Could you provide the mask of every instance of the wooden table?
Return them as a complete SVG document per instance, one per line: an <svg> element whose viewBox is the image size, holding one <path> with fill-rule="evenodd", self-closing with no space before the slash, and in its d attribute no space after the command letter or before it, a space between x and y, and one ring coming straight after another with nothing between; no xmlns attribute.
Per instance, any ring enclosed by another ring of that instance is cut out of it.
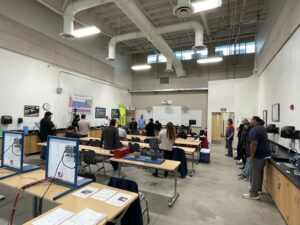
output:
<svg viewBox="0 0 300 225"><path fill-rule="evenodd" d="M84 208L89 208L95 211L107 214L107 221L111 221L115 219L125 210L130 206L132 202L138 198L138 194L106 186L101 184L95 183L88 184L88 185L99 189L106 188L112 189L117 191L123 193L133 196L133 198L129 200L127 204L121 207L113 206L104 202L98 201L94 199L90 198L83 199L75 196L70 193L61 198L58 199L54 202L61 204L61 207L66 207L66 209L71 209L71 211L78 211ZM22 186L33 183L33 182L43 180L45 177L45 171L40 169L22 174L17 174L14 176L0 180L0 184L2 184L19 190ZM49 182L45 182L31 187L25 190L25 193L32 195L34 199L33 203L33 216L36 217L38 211L37 207L38 205L38 200L41 204L41 199L49 186ZM52 202L54 197L70 189L70 188L65 186L54 183L52 183L44 198ZM36 218L31 221L24 224L32 224L32 222L36 220ZM0 169L0 172L6 172L6 169ZM106 223L98 223L102 225ZM85 188L83 187L77 190Z"/></svg>
<svg viewBox="0 0 300 225"><path fill-rule="evenodd" d="M58 209L58 208L70 211L75 213L80 211L85 208L82 207L80 208L73 207L75 206L65 205L60 205L62 206L58 206L37 217L23 224L24 225L33 225L34 222L49 214L54 211ZM103 221L97 224L98 225L104 225L106 224L106 220Z"/></svg>
<svg viewBox="0 0 300 225"><path fill-rule="evenodd" d="M89 142L91 140L100 140L100 137L85 137L78 139L83 142Z"/></svg>
<svg viewBox="0 0 300 225"><path fill-rule="evenodd" d="M177 184L178 168L181 163L178 161L169 160L165 160L162 164L154 164L150 163L140 162L130 160L122 159L118 159L113 157L109 159L111 160L110 161L119 163L118 164L118 176L121 177L121 169L122 165L129 165L138 167L154 169L166 171L174 171L174 193L168 205L170 206L168 207L172 207L175 202L179 196L179 194L177 191Z"/></svg>
<svg viewBox="0 0 300 225"><path fill-rule="evenodd" d="M197 149L196 148L188 147L179 147L184 150L186 155L191 155L192 157L192 168L190 174L190 175L192 178L195 173L195 154L197 151ZM149 148L149 144L148 143L140 142L121 141L122 144L126 146L128 146L130 142L131 143L136 143L140 145L140 147L145 148Z"/></svg>

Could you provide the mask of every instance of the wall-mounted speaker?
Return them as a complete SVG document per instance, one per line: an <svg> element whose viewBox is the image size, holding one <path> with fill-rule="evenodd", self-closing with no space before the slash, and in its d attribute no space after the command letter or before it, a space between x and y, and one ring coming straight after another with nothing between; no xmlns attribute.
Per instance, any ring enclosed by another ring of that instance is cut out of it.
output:
<svg viewBox="0 0 300 225"><path fill-rule="evenodd" d="M1 124L5 125L12 124L12 120L13 122L12 117L12 116L7 115L3 115L1 118Z"/></svg>

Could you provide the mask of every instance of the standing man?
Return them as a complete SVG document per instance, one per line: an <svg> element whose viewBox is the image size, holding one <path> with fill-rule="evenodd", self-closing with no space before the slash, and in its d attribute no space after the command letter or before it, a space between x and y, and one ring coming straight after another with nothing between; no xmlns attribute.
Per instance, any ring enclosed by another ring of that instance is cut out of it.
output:
<svg viewBox="0 0 300 225"><path fill-rule="evenodd" d="M78 123L79 130L79 134L84 136L88 136L90 131L90 123L87 119L86 121L86 116L87 115L83 114L81 115L81 119Z"/></svg>
<svg viewBox="0 0 300 225"><path fill-rule="evenodd" d="M112 150L116 149L121 146L120 145L119 131L118 130L115 126L116 126L116 121L117 120L114 119L110 120L110 125L106 128L103 131L101 138L100 147L102 147L104 143L104 148L108 150ZM118 163L114 162L111 162L112 165L115 171L118 169Z"/></svg>
<svg viewBox="0 0 300 225"><path fill-rule="evenodd" d="M131 120L131 124L130 122L129 129L131 134L136 134L137 132L137 128L138 126L137 121L136 123L134 116Z"/></svg>
<svg viewBox="0 0 300 225"><path fill-rule="evenodd" d="M155 125L152 118L151 118L145 128L146 132L146 136L150 137L154 137L155 135Z"/></svg>
<svg viewBox="0 0 300 225"><path fill-rule="evenodd" d="M251 187L249 193L241 195L244 198L249 199L256 200L260 199L259 193L262 193L262 188L264 168L267 160L270 157L271 153L268 142L268 138L266 128L262 125L264 125L264 121L260 118L256 116L254 116L251 121L251 126L254 127L250 130L249 135L250 160L250 168L251 172L250 179Z"/></svg>
<svg viewBox="0 0 300 225"><path fill-rule="evenodd" d="M104 125L105 127L109 126L110 121L108 116L106 116L104 121Z"/></svg>
<svg viewBox="0 0 300 225"><path fill-rule="evenodd" d="M138 121L138 129L144 129L146 125L146 122L144 118L143 119L143 115L142 113Z"/></svg>
<svg viewBox="0 0 300 225"><path fill-rule="evenodd" d="M40 121L40 127L39 136L41 140L41 142L46 142L49 135L56 135L56 127L52 121L51 122L52 113L49 111L48 111L44 114L44 118ZM46 156L46 148L43 148L41 152L41 154L40 158L43 160L45 160Z"/></svg>
<svg viewBox="0 0 300 225"><path fill-rule="evenodd" d="M227 150L228 148L228 153L225 155L228 157L233 157L233 152L232 143L234 138L234 134L233 121L230 119L228 119L227 122L227 126L225 138L226 142Z"/></svg>
<svg viewBox="0 0 300 225"><path fill-rule="evenodd" d="M119 124L118 127L119 136L120 140L127 140L127 135L126 130L121 126L123 125Z"/></svg>

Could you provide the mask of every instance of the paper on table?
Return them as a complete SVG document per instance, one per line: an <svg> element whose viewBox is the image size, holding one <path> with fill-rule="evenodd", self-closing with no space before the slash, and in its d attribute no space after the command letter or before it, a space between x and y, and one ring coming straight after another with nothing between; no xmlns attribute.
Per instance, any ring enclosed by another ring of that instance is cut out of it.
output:
<svg viewBox="0 0 300 225"><path fill-rule="evenodd" d="M92 196L90 197L93 198L97 200L104 201L108 200L108 199L117 193L117 191L105 188L102 189Z"/></svg>
<svg viewBox="0 0 300 225"><path fill-rule="evenodd" d="M112 205L121 207L127 203L132 197L132 196L126 194L120 193L117 194L105 202Z"/></svg>
<svg viewBox="0 0 300 225"><path fill-rule="evenodd" d="M74 195L81 198L86 198L90 196L98 191L98 189L90 186L88 186L84 187L85 188L78 190L80 191L76 191L75 193L72 194Z"/></svg>
<svg viewBox="0 0 300 225"><path fill-rule="evenodd" d="M105 214L101 213L98 213L90 209L86 208L85 208L67 220L62 223L61 225L95 225L105 219Z"/></svg>
<svg viewBox="0 0 300 225"><path fill-rule="evenodd" d="M34 225L57 225L64 221L65 220L75 214L67 210L60 208L59 208L46 215L37 220L32 223Z"/></svg>

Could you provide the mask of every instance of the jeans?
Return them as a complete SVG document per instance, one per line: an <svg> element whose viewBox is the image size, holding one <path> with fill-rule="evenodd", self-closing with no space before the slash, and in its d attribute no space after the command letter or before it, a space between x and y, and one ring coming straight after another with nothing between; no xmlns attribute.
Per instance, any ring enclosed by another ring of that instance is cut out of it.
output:
<svg viewBox="0 0 300 225"><path fill-rule="evenodd" d="M250 182L251 183L250 194L253 198L254 197L258 196L258 192L262 190L263 179L264 173L264 168L266 164L267 159L263 158L261 159L250 159L250 165L251 169Z"/></svg>
<svg viewBox="0 0 300 225"><path fill-rule="evenodd" d="M227 140L227 143L228 155L232 156L233 154L232 141L233 140Z"/></svg>
<svg viewBox="0 0 300 225"><path fill-rule="evenodd" d="M245 178L249 178L250 174L250 169L251 171L250 164L250 157L247 157L244 169L242 173L242 174Z"/></svg>

